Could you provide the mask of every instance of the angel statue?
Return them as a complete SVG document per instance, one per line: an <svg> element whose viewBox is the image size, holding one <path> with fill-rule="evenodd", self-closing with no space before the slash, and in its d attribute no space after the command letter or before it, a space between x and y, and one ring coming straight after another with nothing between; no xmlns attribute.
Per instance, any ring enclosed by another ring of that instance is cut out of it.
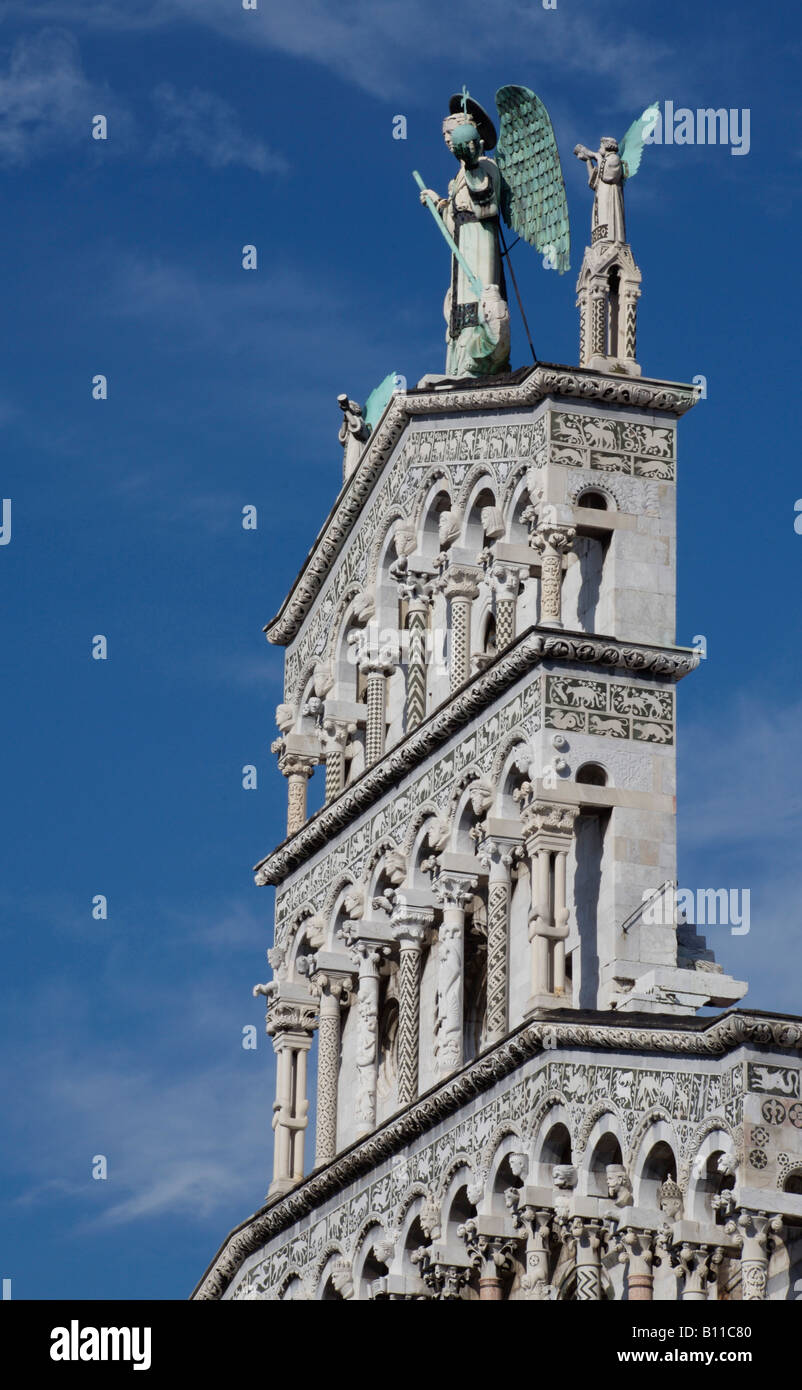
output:
<svg viewBox="0 0 802 1390"><path fill-rule="evenodd" d="M588 183L595 193L592 217L591 245L602 241L623 244L627 243L623 191L625 181L636 173L640 165L645 140L654 128L659 112L659 103L653 103L629 128L621 143L611 137L602 137L599 150L595 152L580 144L575 147L574 154L588 164Z"/></svg>
<svg viewBox="0 0 802 1390"><path fill-rule="evenodd" d="M549 265L562 273L569 268L569 226L565 190L557 147L549 115L538 97L526 87L504 86L495 95L501 124L498 139L492 118L466 90L450 98L448 115L442 123L444 141L461 166L443 198L426 186L416 172L422 203L428 206L452 252L451 282L444 304L447 349L446 374L454 378L496 374L509 369L510 327L506 283L502 259L506 252L500 218L519 236L544 253ZM486 155L498 145L496 161Z"/></svg>

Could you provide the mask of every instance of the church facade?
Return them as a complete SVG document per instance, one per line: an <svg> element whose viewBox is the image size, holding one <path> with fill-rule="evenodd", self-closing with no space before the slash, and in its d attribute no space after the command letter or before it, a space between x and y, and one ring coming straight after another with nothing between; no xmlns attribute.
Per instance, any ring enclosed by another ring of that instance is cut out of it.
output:
<svg viewBox="0 0 802 1390"><path fill-rule="evenodd" d="M635 357L640 275L628 246L595 240L579 274L580 366L537 364L499 378L431 379L393 394L372 431L343 396L344 486L267 638L286 647L285 688L274 749L288 790L287 838L256 867L257 883L277 888L270 982L259 986L276 1055L273 1176L265 1206L229 1235L192 1296L201 1299L511 1300L790 1299L802 1274L802 1020L738 1009L747 984L732 978L676 908L675 758L677 693L699 654L675 644L677 428L697 397L693 387L643 377ZM310 781L321 766L326 799L310 813ZM315 1126L310 1134L310 1061L315 1058Z"/></svg>

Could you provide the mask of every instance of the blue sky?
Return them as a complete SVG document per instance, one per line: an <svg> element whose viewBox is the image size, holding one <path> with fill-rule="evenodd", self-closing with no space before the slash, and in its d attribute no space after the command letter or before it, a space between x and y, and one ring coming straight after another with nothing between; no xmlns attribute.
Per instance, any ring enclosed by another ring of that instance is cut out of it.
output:
<svg viewBox="0 0 802 1390"><path fill-rule="evenodd" d="M572 272L559 278L524 245L514 255L537 351L547 361L576 362L578 333L573 288L591 216L585 170L570 150L624 130L651 100L751 111L751 151L738 158L725 146L652 146L628 192L628 233L644 275L639 354L646 374L680 381L704 374L709 396L680 425L678 641L705 634L709 658L680 688L680 881L690 886L751 888L753 928L747 937L711 936L730 973L751 979L753 1006L801 1013L799 580L802 540L792 525L802 480L792 401L799 374L799 148L796 92L802 35L792 8L558 0L558 5L307 0L243 11L234 0L8 0L0 9L0 320L2 327L0 496L12 498L12 541L0 549L4 633L3 982L2 1270L17 1298L186 1297L228 1229L261 1204L270 1176L271 1053L251 986L266 977L273 894L252 884L251 865L282 837L286 792L268 749L281 688L281 654L262 638L336 494L340 472L337 393L363 398L392 369L412 380L442 368L446 253L417 199L411 169L442 190L452 170L438 131L446 97L465 83L486 106L504 82L533 86L550 109L561 151L573 228ZM241 270L243 244L258 246L259 270ZM109 660L90 660L95 633L108 636ZM108 375L108 401L91 400L94 374ZM258 790L241 789L244 763L259 767ZM258 1050L241 1049L242 1027L259 1026ZM108 116L108 140L91 140L94 114ZM241 530L244 505L258 506L258 530ZM91 918L96 893L108 895L108 921ZM107 1181L90 1176L95 1154L107 1156ZM394 115L407 116L407 140L392 139ZM513 365L528 360L518 328Z"/></svg>

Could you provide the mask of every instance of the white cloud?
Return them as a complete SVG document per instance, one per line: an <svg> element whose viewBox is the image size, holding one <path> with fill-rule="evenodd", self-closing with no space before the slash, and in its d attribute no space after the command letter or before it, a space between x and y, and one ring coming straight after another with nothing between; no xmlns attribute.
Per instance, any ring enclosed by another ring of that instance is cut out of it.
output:
<svg viewBox="0 0 802 1390"><path fill-rule="evenodd" d="M238 164L262 174L287 172L287 160L274 152L260 139L243 131L240 127L237 114L230 105L214 93L197 89L179 93L170 83L161 83L152 94L161 127L150 150L153 159L170 159L190 155L201 159L215 170Z"/></svg>
<svg viewBox="0 0 802 1390"><path fill-rule="evenodd" d="M38 33L21 38L13 47L0 73L0 163L9 166L21 166L50 151L84 142L88 151L99 142L92 141L91 122L95 114L111 115L108 91L100 84L91 83L83 70L77 43L69 33L55 29L44 29ZM128 127L128 115L115 103L115 118L120 126Z"/></svg>
<svg viewBox="0 0 802 1390"><path fill-rule="evenodd" d="M431 5L430 0L353 0L295 0L291 5L261 0L257 9L245 11L237 0L128 0L124 6L113 0L39 0L39 14L50 20L121 32L191 23L205 25L233 43L248 44L314 62L382 100L403 96L412 104L421 104L421 73L435 63L476 70L477 61L487 68L508 53L531 53L540 85L551 67L551 80L562 74L602 78L615 98L637 105L658 96L655 80L709 71L704 37L698 34L694 48L644 34L637 24L612 23L607 11L596 13L585 5L576 15L565 6L546 11L536 0L511 0L502 12L480 0L463 0L459 7ZM10 0L6 14L22 19L31 18L25 0ZM527 81L527 68L509 74L510 81Z"/></svg>

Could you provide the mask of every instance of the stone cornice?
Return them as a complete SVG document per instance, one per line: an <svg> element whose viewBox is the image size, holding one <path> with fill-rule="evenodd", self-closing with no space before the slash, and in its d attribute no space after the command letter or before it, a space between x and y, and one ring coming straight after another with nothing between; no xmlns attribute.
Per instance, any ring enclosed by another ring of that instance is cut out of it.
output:
<svg viewBox="0 0 802 1390"><path fill-rule="evenodd" d="M665 412L676 417L690 409L698 400L698 391L691 386L655 380L605 375L583 368L542 363L519 375L519 380L507 379L500 385L455 384L447 390L425 389L394 395L369 440L358 463L340 493L278 615L263 628L271 644L288 645L297 634L380 473L411 418L532 406L552 396L636 409Z"/></svg>
<svg viewBox="0 0 802 1390"><path fill-rule="evenodd" d="M487 667L464 684L452 697L336 798L313 815L298 832L254 866L257 886L278 885L293 871L409 772L535 665L552 660L605 666L677 681L694 669L700 659L696 650L621 642L606 637L531 627Z"/></svg>
<svg viewBox="0 0 802 1390"><path fill-rule="evenodd" d="M561 1048L594 1048L614 1052L631 1052L719 1058L743 1045L769 1046L802 1052L802 1019L737 1012L696 1020L655 1020L655 1016L634 1016L628 1024L597 1013L568 1021L564 1012L520 1026L518 1030L415 1102L300 1183L292 1192L263 1208L230 1234L191 1297L196 1300L219 1300L245 1260L265 1244L384 1161L540 1053Z"/></svg>

